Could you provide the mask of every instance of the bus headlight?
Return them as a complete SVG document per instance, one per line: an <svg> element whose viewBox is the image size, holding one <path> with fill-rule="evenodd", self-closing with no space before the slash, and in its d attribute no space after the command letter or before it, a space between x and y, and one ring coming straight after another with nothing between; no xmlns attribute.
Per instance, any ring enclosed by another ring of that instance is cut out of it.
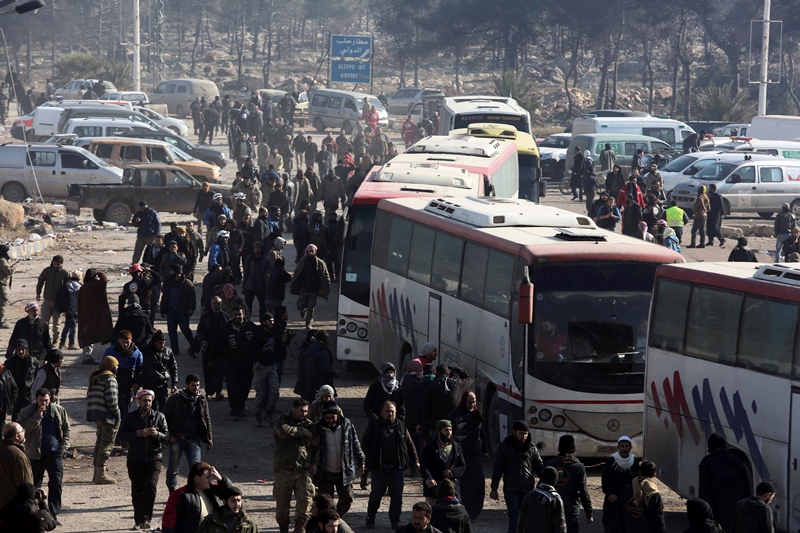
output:
<svg viewBox="0 0 800 533"><path fill-rule="evenodd" d="M532 417L530 420L530 424L533 425L538 425L539 421L540 420L535 417Z"/></svg>
<svg viewBox="0 0 800 533"><path fill-rule="evenodd" d="M356 331L357 327L357 325L353 322L349 322L346 327L348 332L352 333Z"/></svg>
<svg viewBox="0 0 800 533"><path fill-rule="evenodd" d="M339 321L339 325L342 326L344 326L346 324L346 320L344 319L340 319Z"/></svg>
<svg viewBox="0 0 800 533"><path fill-rule="evenodd" d="M535 406L531 406L530 408L529 406L529 413L534 414L537 412L537 408Z"/></svg>
<svg viewBox="0 0 800 533"><path fill-rule="evenodd" d="M541 421L546 422L551 419L552 415L551 411L547 410L548 409L544 409L539 412L539 417Z"/></svg>
<svg viewBox="0 0 800 533"><path fill-rule="evenodd" d="M552 423L555 427L560 428L564 426L566 422L566 418L560 415L556 415L553 419Z"/></svg>
<svg viewBox="0 0 800 533"><path fill-rule="evenodd" d="M363 339L365 339L368 335L368 330L365 328L360 328L357 330L357 334L358 338Z"/></svg>

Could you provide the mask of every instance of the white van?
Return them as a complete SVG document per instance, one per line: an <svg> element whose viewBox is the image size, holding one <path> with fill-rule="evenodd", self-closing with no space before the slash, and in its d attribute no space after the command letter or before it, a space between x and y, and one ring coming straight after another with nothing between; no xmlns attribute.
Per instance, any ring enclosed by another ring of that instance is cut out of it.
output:
<svg viewBox="0 0 800 533"><path fill-rule="evenodd" d="M46 199L64 200L68 198L69 187L73 184L121 184L123 170L113 167L82 148L71 146L61 146L54 144L0 144L0 193L8 201L21 202L29 197L36 198L40 196Z"/></svg>
<svg viewBox="0 0 800 533"><path fill-rule="evenodd" d="M672 161L660 170L663 180L665 193L669 199L672 190L680 183L692 177L706 167L718 161L731 161L736 162L742 160L742 155L736 152L715 151L717 152L696 152L683 155Z"/></svg>
<svg viewBox="0 0 800 533"><path fill-rule="evenodd" d="M438 135L448 135L451 130L466 128L475 123L487 123L511 125L521 132L531 134L531 124L530 113L521 107L512 97L476 95L466 95L468 96L448 97L443 99L441 110Z"/></svg>
<svg viewBox="0 0 800 533"><path fill-rule="evenodd" d="M684 123L676 120L654 117L599 117L584 115L573 120L572 129L572 135L596 133L620 133L642 135L657 138L678 149L682 150L682 141L694 133L693 129Z"/></svg>
<svg viewBox="0 0 800 533"><path fill-rule="evenodd" d="M314 89L311 93L311 97L308 108L308 114L309 120L317 132L322 133L328 128L343 129L347 135L351 134L363 114L364 103L369 102L378 112L379 120L377 125L386 130L390 124L388 113L376 96L358 92L327 89Z"/></svg>
<svg viewBox="0 0 800 533"><path fill-rule="evenodd" d="M691 179L678 184L672 191L672 199L676 201L679 207L691 210L700 186L707 186L713 183L717 185L717 191L723 198L725 214L736 212L757 212L762 218L770 218L774 212L781 212L781 206L785 203L790 204L794 213L800 216L800 161L775 157L771 155L743 154L737 161L718 161L704 168Z"/></svg>
<svg viewBox="0 0 800 533"><path fill-rule="evenodd" d="M112 117L106 118L80 118L68 120L65 129L64 133L69 134L74 134L81 138L88 137L108 137L117 135L119 132L140 131L156 131L151 127L143 123Z"/></svg>
<svg viewBox="0 0 800 533"><path fill-rule="evenodd" d="M794 141L760 140L761 139L740 138L740 139L717 145L717 149L720 151L752 152L769 154L791 159L800 159L800 142Z"/></svg>
<svg viewBox="0 0 800 533"><path fill-rule="evenodd" d="M189 111L191 103L198 97L205 97L209 103L214 101L215 97L219 95L219 90L217 86L213 81L200 79L175 79L164 81L157 86L149 96L149 102L153 104L166 104L169 113L174 113L181 119L186 117Z"/></svg>
<svg viewBox="0 0 800 533"><path fill-rule="evenodd" d="M772 115L754 116L747 134L750 137L763 140L793 140L800 137L800 117L796 116Z"/></svg>

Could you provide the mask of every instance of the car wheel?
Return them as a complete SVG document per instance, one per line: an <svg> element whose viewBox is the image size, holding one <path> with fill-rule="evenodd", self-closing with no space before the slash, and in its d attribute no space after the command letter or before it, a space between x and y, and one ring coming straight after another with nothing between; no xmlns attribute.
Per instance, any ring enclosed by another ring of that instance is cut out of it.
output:
<svg viewBox="0 0 800 533"><path fill-rule="evenodd" d="M320 119L319 117L314 120L313 125L314 127L318 133L322 133L325 131L325 127L323 122L321 118Z"/></svg>
<svg viewBox="0 0 800 533"><path fill-rule="evenodd" d="M347 121L343 123L343 128L345 132L346 135L351 135L353 131L353 127L352 124L348 121Z"/></svg>
<svg viewBox="0 0 800 533"><path fill-rule="evenodd" d="M186 113L185 113L183 105L178 105L176 109L176 113L177 117L182 119L186 117Z"/></svg>
<svg viewBox="0 0 800 533"><path fill-rule="evenodd" d="M167 128L174 133L179 136L181 136L181 134L178 128L176 127L172 126Z"/></svg>
<svg viewBox="0 0 800 533"><path fill-rule="evenodd" d="M105 212L101 209L93 209L93 216L95 220L99 222L103 222L105 218Z"/></svg>
<svg viewBox="0 0 800 533"><path fill-rule="evenodd" d="M19 203L23 202L27 197L27 193L25 188L21 184L14 182L5 185L2 190L2 195L4 199L10 202Z"/></svg>
<svg viewBox="0 0 800 533"><path fill-rule="evenodd" d="M111 222L121 225L126 224L130 221L132 213L131 209L127 204L120 202L115 202L109 205L108 205L105 211L105 220Z"/></svg>

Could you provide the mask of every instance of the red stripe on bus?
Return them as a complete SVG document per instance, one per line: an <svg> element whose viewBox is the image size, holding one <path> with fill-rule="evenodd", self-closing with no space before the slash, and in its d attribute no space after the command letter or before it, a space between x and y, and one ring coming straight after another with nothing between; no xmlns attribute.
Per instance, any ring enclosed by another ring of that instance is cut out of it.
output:
<svg viewBox="0 0 800 533"><path fill-rule="evenodd" d="M547 404L643 404L643 400L554 400L534 399L530 401Z"/></svg>

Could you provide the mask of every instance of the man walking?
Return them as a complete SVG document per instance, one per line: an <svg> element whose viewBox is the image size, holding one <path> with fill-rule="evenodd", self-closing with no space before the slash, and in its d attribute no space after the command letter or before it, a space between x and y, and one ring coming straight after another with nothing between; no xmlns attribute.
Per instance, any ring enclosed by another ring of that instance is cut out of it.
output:
<svg viewBox="0 0 800 533"><path fill-rule="evenodd" d="M558 477L558 473L554 467L545 467L542 472L541 478L536 488L528 493L523 500L520 509L519 525L517 529L517 533L567 533L563 502L555 487Z"/></svg>
<svg viewBox="0 0 800 533"><path fill-rule="evenodd" d="M327 300L331 285L330 278L325 262L317 256L317 245L309 244L305 250L305 255L300 260L293 274L290 289L291 295L298 295L297 307L306 323L306 328L310 330L318 295Z"/></svg>
<svg viewBox="0 0 800 533"><path fill-rule="evenodd" d="M612 169L616 164L616 153L612 148L610 143L606 143L604 149L600 155L600 159L601 171L608 171Z"/></svg>
<svg viewBox="0 0 800 533"><path fill-rule="evenodd" d="M751 496L751 487L747 470L741 460L728 449L726 440L724 436L715 432L708 437L708 455L704 457L699 466L699 478L698 497L710 505L715 518L725 531L729 531L734 518L737 502Z"/></svg>
<svg viewBox="0 0 800 533"><path fill-rule="evenodd" d="M132 502L134 510L134 520L137 528L145 530L150 528L156 496L158 481L162 467L162 446L169 438L168 427L164 415L152 408L155 395L153 391L144 389L137 394L138 409L126 414L120 428L120 438L128 442L127 468L131 484Z"/></svg>
<svg viewBox="0 0 800 533"><path fill-rule="evenodd" d="M169 439L169 459L166 482L170 493L177 489L178 484L177 477L181 456L185 454L189 468L202 460L201 445L205 444L208 450L212 450L213 442L212 429L207 397L200 392L200 377L196 374L187 374L185 381L186 387L179 392L169 397L164 408L164 414L168 427L171 428Z"/></svg>
<svg viewBox="0 0 800 533"><path fill-rule="evenodd" d="M106 472L105 468L115 441L120 424L121 416L118 402L119 392L116 376L119 363L115 356L104 356L99 369L92 372L89 378L89 388L87 396L87 421L94 421L97 427L95 444L93 454L94 475L92 480L93 484L117 484L116 479L109 477Z"/></svg>
<svg viewBox="0 0 800 533"><path fill-rule="evenodd" d="M165 405L169 392L176 393L178 380L178 367L174 352L166 344L166 338L161 330L156 330L152 337L150 343L142 350L142 387L153 391L155 401L154 409L162 409Z"/></svg>
<svg viewBox="0 0 800 533"><path fill-rule="evenodd" d="M39 315L39 304L34 301L28 303L25 307L26 317L22 318L15 323L8 346L7 353L7 357L11 357L16 346L17 341L26 340L28 352L38 363L42 361L46 354L52 347L47 324Z"/></svg>
<svg viewBox="0 0 800 533"><path fill-rule="evenodd" d="M427 443L420 458L421 472L423 480L423 494L429 502L436 502L436 490L439 483L446 479L450 480L455 486L456 496L460 496L460 485L458 479L466 471L466 464L460 444L453 442L452 437L453 430L451 421L446 418L437 422L437 429L436 438Z"/></svg>
<svg viewBox="0 0 800 533"><path fill-rule="evenodd" d="M335 510L341 518L348 512L354 499L353 484L357 477L363 475L365 468L365 457L353 424L346 418L340 415L340 409L333 400L323 405L322 418L314 425L315 435L319 440L319 451L312 460L317 471L314 480L319 492L333 496L335 488L339 497Z"/></svg>
<svg viewBox="0 0 800 533"><path fill-rule="evenodd" d="M0 244L0 329L8 329L9 327L5 319L5 311L9 298L9 291L11 287L12 279L17 267L17 262L12 264L9 255L10 249L7 244ZM0 106L3 104L0 101Z"/></svg>
<svg viewBox="0 0 800 533"><path fill-rule="evenodd" d="M231 320L223 327L218 340L219 344L217 357L223 361L224 368L223 372L227 381L230 412L233 421L238 421L244 414L246 401L253 381L253 369L254 361L253 352L258 333L256 325L245 318L245 309L239 305L235 305L231 311Z"/></svg>
<svg viewBox="0 0 800 533"><path fill-rule="evenodd" d="M210 308L201 315L197 328L195 339L199 342L204 377L206 385L205 387L207 398L216 394L217 401L223 399L222 391L223 375L221 361L217 360L216 348L222 329L230 320L230 316L221 310L222 302L220 296L215 296L211 299Z"/></svg>
<svg viewBox="0 0 800 533"><path fill-rule="evenodd" d="M41 388L36 391L36 403L30 405L20 412L19 422L26 431L25 452L30 461L34 479L34 484L37 489L41 488L46 470L48 477L48 493L49 509L56 521L57 525L61 525L57 515L61 512L62 488L64 470L63 456L69 446L70 438L70 424L66 410L60 405L52 402L49 389Z"/></svg>
<svg viewBox="0 0 800 533"><path fill-rule="evenodd" d="M791 211L791 206L787 203L783 203L782 210L777 216L774 225L774 229L773 233L776 239L776 254L775 259L777 263L785 259L782 254L783 243L791 237L792 229L797 226L797 221L795 216Z"/></svg>
<svg viewBox="0 0 800 533"><path fill-rule="evenodd" d="M29 354L27 340L20 339L15 342L15 347L12 357L6 360L5 366L11 374L17 386L17 396L12 415L12 420L16 422L20 411L31 403L31 388L34 380L39 368L39 362Z"/></svg>
<svg viewBox="0 0 800 533"><path fill-rule="evenodd" d="M147 246L153 244L156 235L161 234L161 222L158 213L149 207L146 201L143 200L138 203L139 210L132 216L132 225L138 229L131 264L140 263L143 250Z"/></svg>
<svg viewBox="0 0 800 533"><path fill-rule="evenodd" d="M561 435L558 446L558 456L554 459L547 461L546 466L555 468L558 474L554 488L562 498L567 533L579 533L579 523L578 518L582 507L586 516L587 523L593 523L593 513L592 504L587 488L585 467L574 454L576 450L575 439L571 434Z"/></svg>
<svg viewBox="0 0 800 533"><path fill-rule="evenodd" d="M375 517L383 497L388 490L390 499L389 514L392 529L396 530L399 526L400 515L402 508L402 497L404 486L404 470L409 466L420 469L419 458L410 435L403 421L397 419L397 408L393 402L387 400L382 407L380 420L371 420L364 435L363 446L366 458L367 471L372 474L372 489L369 497L366 524L367 529L375 529ZM430 517L430 506L426 503L428 511L428 521ZM366 489L365 481L362 481L362 489Z"/></svg>
<svg viewBox="0 0 800 533"><path fill-rule="evenodd" d="M23 446L25 442L25 430L19 423L9 422L3 428L3 438L0 444L0 509L4 508L17 494L18 486L23 483L33 483L33 476L30 462L25 453Z"/></svg>
<svg viewBox="0 0 800 533"><path fill-rule="evenodd" d="M59 337L59 323L61 315L56 308L55 302L58 291L69 279L69 272L63 268L63 258L60 254L53 257L50 265L42 270L38 278L36 289L36 301L41 303L41 316L46 325L52 317L53 323L52 331L53 331L52 339L57 340ZM42 303L42 295L44 287L44 300Z"/></svg>
<svg viewBox="0 0 800 533"><path fill-rule="evenodd" d="M188 353L194 357L193 348L194 340L190 325L190 319L196 308L196 295L192 281L183 275L183 266L174 263L170 268L168 277L164 283L160 309L162 318L167 320L168 331L171 347L175 355L180 355L180 350L177 332L179 326L188 344Z"/></svg>
<svg viewBox="0 0 800 533"><path fill-rule="evenodd" d="M290 524L290 506L293 491L296 499L294 533L302 533L309 516L311 498L314 494L314 487L311 477L317 473L317 466L313 464L312 452L313 424L307 419L308 409L308 401L298 397L293 403L290 413L286 414L276 423L274 434L276 445L274 465L274 485L273 492L276 503L276 519L281 533L288 533Z"/></svg>
<svg viewBox="0 0 800 533"><path fill-rule="evenodd" d="M526 420L518 420L512 424L512 433L500 445L495 456L495 462L492 475L490 499L499 500L498 490L500 479L503 479L504 498L507 506L509 521L508 533L517 533L517 527L522 501L526 494L534 488L534 474L541 477L544 466L535 444L532 443Z"/></svg>

